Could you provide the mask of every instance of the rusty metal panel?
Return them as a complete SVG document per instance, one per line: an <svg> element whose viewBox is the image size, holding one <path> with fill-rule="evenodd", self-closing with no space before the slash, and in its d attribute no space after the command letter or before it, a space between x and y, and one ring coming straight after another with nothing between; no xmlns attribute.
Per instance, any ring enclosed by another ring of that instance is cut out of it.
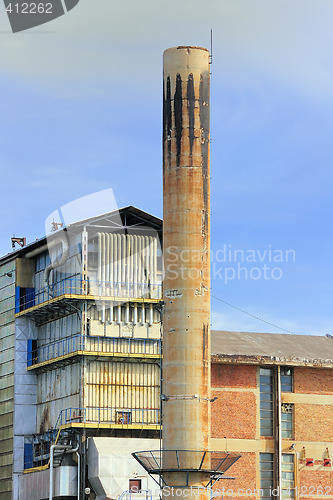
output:
<svg viewBox="0 0 333 500"><path fill-rule="evenodd" d="M48 371L38 374L37 381L37 431L42 433L55 425L61 410L68 408L79 408L80 366L78 362L74 364Z"/></svg>
<svg viewBox="0 0 333 500"><path fill-rule="evenodd" d="M136 409L155 410L159 409L159 368L156 364L148 363L133 363L111 362L92 361L87 363L87 370L85 390L85 407L105 408L108 407L115 409ZM156 418L154 412L147 412L147 424L149 419Z"/></svg>

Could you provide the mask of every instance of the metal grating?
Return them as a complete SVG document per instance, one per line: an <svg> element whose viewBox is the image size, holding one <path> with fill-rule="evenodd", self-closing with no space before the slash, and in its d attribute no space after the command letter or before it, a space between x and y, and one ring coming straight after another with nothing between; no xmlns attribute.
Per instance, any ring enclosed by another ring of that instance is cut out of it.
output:
<svg viewBox="0 0 333 500"><path fill-rule="evenodd" d="M211 484L222 477L225 472L240 458L240 455L226 452L214 451L178 450L152 450L132 453L132 455L150 475L159 475L165 485L167 485L163 476L165 472L201 472L206 473L209 478L207 486Z"/></svg>

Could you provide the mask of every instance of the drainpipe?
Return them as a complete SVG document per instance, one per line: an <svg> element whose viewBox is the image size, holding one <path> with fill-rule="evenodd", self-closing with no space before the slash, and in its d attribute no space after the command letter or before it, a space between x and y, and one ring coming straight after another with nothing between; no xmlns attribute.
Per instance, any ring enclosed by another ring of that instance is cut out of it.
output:
<svg viewBox="0 0 333 500"><path fill-rule="evenodd" d="M53 476L54 466L53 468L54 460L54 451L57 450L64 450L65 453L74 453L78 452L79 448L79 443L75 448L71 448L69 449L67 445L52 445L50 449L50 472L49 493L49 500L53 500L53 491L54 487L53 482L54 477ZM78 498L79 500L79 495Z"/></svg>
<svg viewBox="0 0 333 500"><path fill-rule="evenodd" d="M277 389L277 441L278 461L277 474L278 500L282 500L282 426L281 403L281 372L279 364L277 367L277 385L276 383Z"/></svg>
<svg viewBox="0 0 333 500"><path fill-rule="evenodd" d="M81 468L81 459L80 454L77 450L76 452L77 458L78 468L77 475L78 473L77 486L78 491L77 494L77 499L80 500L80 488L81 482L80 484Z"/></svg>
<svg viewBox="0 0 333 500"><path fill-rule="evenodd" d="M28 252L23 255L24 258L30 259L46 251L52 249L50 248L59 242L57 239L55 239L35 249Z"/></svg>
<svg viewBox="0 0 333 500"><path fill-rule="evenodd" d="M57 242L55 243L62 243L62 254L61 258L52 264L52 263L48 266L45 268L44 273L43 282L45 287L48 288L49 286L49 277L52 270L56 268L61 267L67 261L69 254L69 245L67 240L65 236L63 236L55 241ZM53 295L52 294L48 289L48 293L51 297Z"/></svg>

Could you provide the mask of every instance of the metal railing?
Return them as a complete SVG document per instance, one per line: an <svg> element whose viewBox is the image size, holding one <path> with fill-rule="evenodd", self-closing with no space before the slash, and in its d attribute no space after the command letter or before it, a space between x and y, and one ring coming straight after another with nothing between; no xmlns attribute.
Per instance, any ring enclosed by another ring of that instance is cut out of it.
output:
<svg viewBox="0 0 333 500"><path fill-rule="evenodd" d="M149 355L158 356L161 354L161 341L158 339L144 339L96 337L93 336L89 337L83 336L79 333L72 336L32 349L28 348L27 365L31 366L64 356L78 351L106 353L111 355L118 354L124 354L124 356L139 355L145 356Z"/></svg>
<svg viewBox="0 0 333 500"><path fill-rule="evenodd" d="M121 495L119 495L118 500L140 500L138 499L147 500L152 500L153 496L152 494L152 490L148 490L140 489L142 490L134 491L126 490L121 493ZM159 495L155 495L156 499L161 497Z"/></svg>
<svg viewBox="0 0 333 500"><path fill-rule="evenodd" d="M132 425L160 425L160 409L147 409L108 407L86 407L84 408L68 408L61 411L56 424L57 429L64 425L77 424L98 424L121 425L125 426Z"/></svg>
<svg viewBox="0 0 333 500"><path fill-rule="evenodd" d="M15 302L16 312L22 311L39 304L41 304L53 298L59 297L63 295L87 295L98 299L110 297L119 298L149 298L158 300L162 298L162 283L153 284L147 283L111 282L102 282L89 279L85 281L80 277L76 276L74 277L69 277L37 290L32 289L17 297Z"/></svg>

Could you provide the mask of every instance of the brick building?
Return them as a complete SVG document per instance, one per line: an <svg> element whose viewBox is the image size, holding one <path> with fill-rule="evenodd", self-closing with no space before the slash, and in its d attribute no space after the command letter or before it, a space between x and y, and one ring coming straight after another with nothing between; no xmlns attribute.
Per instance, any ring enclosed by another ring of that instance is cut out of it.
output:
<svg viewBox="0 0 333 500"><path fill-rule="evenodd" d="M333 498L333 470L332 466L333 450L333 338L329 336L322 337L279 334L244 333L220 331L212 331L212 396L218 398L212 406L212 449L239 452L242 456L229 472L235 479L221 481L215 485L216 489L224 488L224 496L263 498Z"/></svg>

